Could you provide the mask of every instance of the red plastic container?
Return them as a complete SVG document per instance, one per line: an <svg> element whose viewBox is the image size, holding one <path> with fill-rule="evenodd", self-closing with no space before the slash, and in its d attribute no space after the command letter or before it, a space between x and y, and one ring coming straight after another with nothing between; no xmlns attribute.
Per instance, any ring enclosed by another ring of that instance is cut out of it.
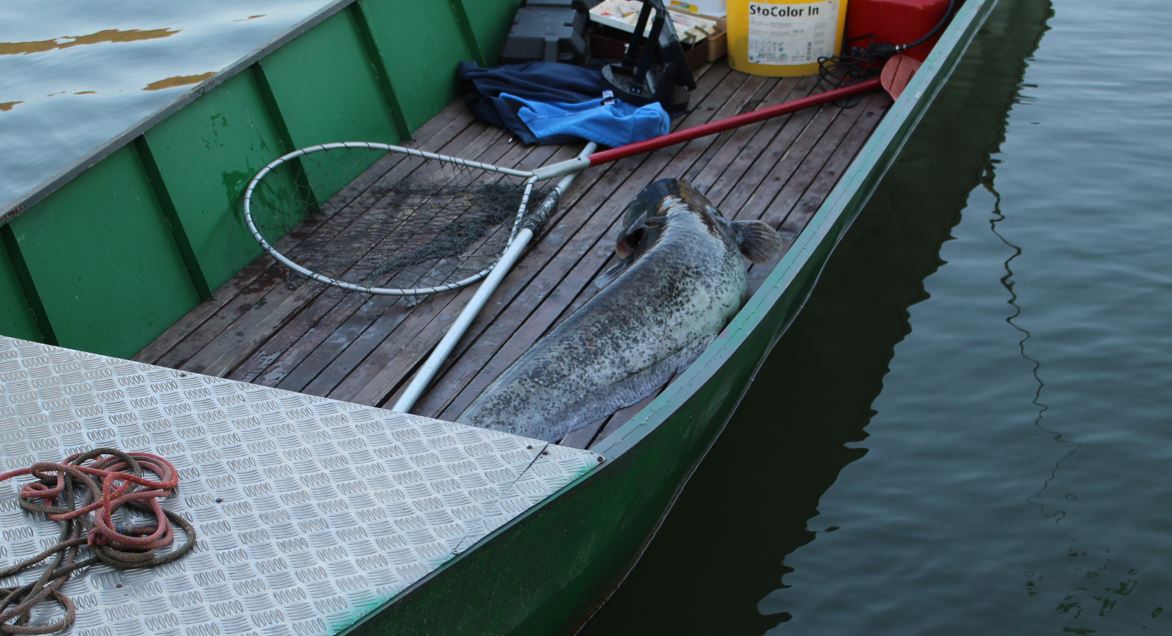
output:
<svg viewBox="0 0 1172 636"><path fill-rule="evenodd" d="M865 48L870 42L897 45L913 42L932 29L944 15L948 7L948 0L851 0L848 6L844 47L860 46ZM938 33L926 42L908 50L905 54L923 61L939 37Z"/></svg>

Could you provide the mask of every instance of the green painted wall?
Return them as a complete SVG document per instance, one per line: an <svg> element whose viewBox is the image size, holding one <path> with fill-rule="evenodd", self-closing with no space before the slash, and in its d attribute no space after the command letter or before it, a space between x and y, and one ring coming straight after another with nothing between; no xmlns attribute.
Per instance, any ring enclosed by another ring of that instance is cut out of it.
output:
<svg viewBox="0 0 1172 636"><path fill-rule="evenodd" d="M358 0L165 119L0 229L0 333L111 355L131 356L262 252L246 231L239 205L247 181L266 163L295 147L321 142L348 140L399 141L456 97L455 65L462 60L494 59L520 0ZM308 161L303 164L317 200L325 200L348 175L333 179L314 171ZM292 201L290 216L299 218L303 202L288 181L278 182L280 198Z"/></svg>
<svg viewBox="0 0 1172 636"><path fill-rule="evenodd" d="M371 63L352 11L343 11L260 62L259 67L294 148L321 143L354 140L394 143L400 139L386 94L380 85L378 70ZM303 165L317 199L323 202L368 167L367 162L349 164L344 171L319 169L322 163L307 161Z"/></svg>
<svg viewBox="0 0 1172 636"><path fill-rule="evenodd" d="M14 337L39 341L45 340L36 320L35 315L29 301L25 295L17 272L4 241L0 241L0 333ZM6 227L0 230L4 233L6 241L10 241L13 237Z"/></svg>
<svg viewBox="0 0 1172 636"><path fill-rule="evenodd" d="M244 72L188 106L145 134L145 138L199 265L200 272L213 290L262 252L247 231L240 212L240 201L247 182L264 165L287 150L252 75Z"/></svg>
<svg viewBox="0 0 1172 636"><path fill-rule="evenodd" d="M128 146L105 159L28 212L15 218L9 227L59 345L80 349L95 348L117 356L131 356L200 300L136 151Z"/></svg>
<svg viewBox="0 0 1172 636"><path fill-rule="evenodd" d="M460 11L449 2L442 0L422 2L399 0L368 0L360 4L371 27L371 34L395 92L402 106L407 124L413 131L451 101L456 95L455 67L458 62L476 58L476 49L467 40L460 21ZM479 11L490 11L495 3L476 0L476 4L485 4Z"/></svg>
<svg viewBox="0 0 1172 636"><path fill-rule="evenodd" d="M511 26L514 13L520 5L521 0L458 0L466 15L475 39L489 64L494 64L499 57L499 51L503 44Z"/></svg>

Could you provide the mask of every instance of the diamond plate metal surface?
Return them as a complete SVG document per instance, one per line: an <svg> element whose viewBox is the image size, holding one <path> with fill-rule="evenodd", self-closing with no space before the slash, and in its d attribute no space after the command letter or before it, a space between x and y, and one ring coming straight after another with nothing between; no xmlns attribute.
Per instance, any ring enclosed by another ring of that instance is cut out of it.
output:
<svg viewBox="0 0 1172 636"><path fill-rule="evenodd" d="M178 494L164 504L194 523L199 541L194 551L180 560L155 569L121 571L98 565L75 577L64 590L78 605L74 634L322 634L344 628L501 525L598 464L597 454L550 444L547 454L533 461L544 442L457 424L0 337L0 472L100 446L159 453L173 462L182 476ZM16 507L17 479L0 484L0 565L31 555L54 543L60 526Z"/></svg>

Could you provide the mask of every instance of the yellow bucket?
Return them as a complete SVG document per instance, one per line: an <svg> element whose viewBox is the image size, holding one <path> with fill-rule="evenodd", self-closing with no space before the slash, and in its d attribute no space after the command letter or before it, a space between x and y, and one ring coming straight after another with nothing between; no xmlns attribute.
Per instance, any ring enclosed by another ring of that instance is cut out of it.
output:
<svg viewBox="0 0 1172 636"><path fill-rule="evenodd" d="M837 56L841 49L848 0L728 0L727 26L730 66L735 70L756 75L773 76L803 76L816 74L819 69L818 58Z"/></svg>

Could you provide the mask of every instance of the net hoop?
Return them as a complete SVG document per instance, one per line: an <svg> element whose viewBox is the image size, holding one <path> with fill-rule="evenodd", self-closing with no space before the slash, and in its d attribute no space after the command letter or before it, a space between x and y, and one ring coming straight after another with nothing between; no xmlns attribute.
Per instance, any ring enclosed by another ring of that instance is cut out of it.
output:
<svg viewBox="0 0 1172 636"><path fill-rule="evenodd" d="M402 297L426 296L456 290L468 286L484 279L496 264L495 260L483 269L465 278L440 285L415 288L393 288L362 285L320 273L303 266L281 252L264 238L253 219L251 207L252 195L257 185L271 172L287 162L312 153L338 149L356 149L377 150L447 163L525 179L522 194L505 249L513 243L522 224L535 182L540 179L532 170L520 170L394 145L375 142L336 142L309 146L294 150L281 156L267 164L249 181L243 196L243 215L250 233L264 251L287 268L307 278L338 288L374 295Z"/></svg>

